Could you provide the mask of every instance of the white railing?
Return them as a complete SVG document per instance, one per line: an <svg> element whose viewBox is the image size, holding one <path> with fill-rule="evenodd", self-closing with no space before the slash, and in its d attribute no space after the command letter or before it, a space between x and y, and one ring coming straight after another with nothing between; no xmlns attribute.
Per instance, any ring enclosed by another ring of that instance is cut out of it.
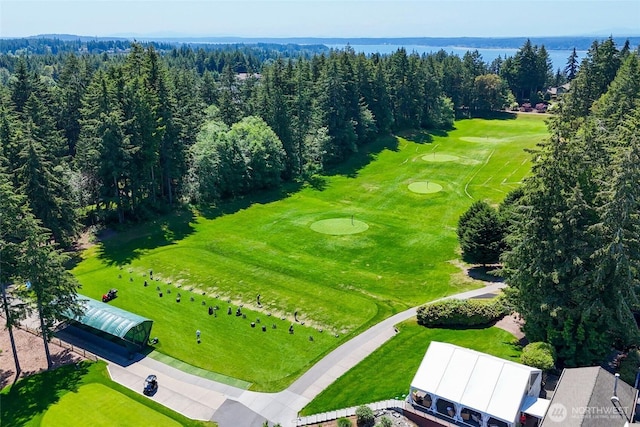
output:
<svg viewBox="0 0 640 427"><path fill-rule="evenodd" d="M363 405L331 411L313 415L297 418L295 424L297 426L303 426L336 420L340 418L354 416L358 407ZM395 410L400 410L401 413L405 408L406 401L402 400L391 399L372 403L364 405L371 408L374 412L388 409Z"/></svg>

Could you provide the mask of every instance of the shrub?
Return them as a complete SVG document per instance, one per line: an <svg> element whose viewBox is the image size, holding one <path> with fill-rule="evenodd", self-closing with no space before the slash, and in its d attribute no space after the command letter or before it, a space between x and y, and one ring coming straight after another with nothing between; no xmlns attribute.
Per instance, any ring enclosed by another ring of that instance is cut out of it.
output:
<svg viewBox="0 0 640 427"><path fill-rule="evenodd" d="M393 425L393 423L391 419L385 416L381 418L380 421L377 425L377 426L382 427L392 427Z"/></svg>
<svg viewBox="0 0 640 427"><path fill-rule="evenodd" d="M497 320L510 313L511 310L502 297L498 297L490 300L466 300L450 299L429 304L419 307L417 311L417 316L418 324L429 327L482 326Z"/></svg>
<svg viewBox="0 0 640 427"><path fill-rule="evenodd" d="M352 427L352 423L349 419L345 418L339 418L337 421L337 426L340 427Z"/></svg>
<svg viewBox="0 0 640 427"><path fill-rule="evenodd" d="M357 421L357 427L373 427L375 423L375 416L373 410L367 406L363 405L356 409L356 413L355 413Z"/></svg>
<svg viewBox="0 0 640 427"><path fill-rule="evenodd" d="M524 347L521 356L521 362L526 365L540 369L544 371L547 371L555 367L555 350L550 344L543 342L533 342Z"/></svg>

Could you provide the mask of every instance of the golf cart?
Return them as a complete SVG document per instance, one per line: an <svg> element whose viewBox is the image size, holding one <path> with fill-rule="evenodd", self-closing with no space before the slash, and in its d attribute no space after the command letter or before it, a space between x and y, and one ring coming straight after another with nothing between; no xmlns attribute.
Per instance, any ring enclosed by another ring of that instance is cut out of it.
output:
<svg viewBox="0 0 640 427"><path fill-rule="evenodd" d="M144 382L144 386L143 393L146 395L152 395L157 391L158 387L157 379L156 375L150 374L152 375L148 375Z"/></svg>
<svg viewBox="0 0 640 427"><path fill-rule="evenodd" d="M103 294L102 299L103 302L108 302L116 298L118 290L114 288L112 288L105 294Z"/></svg>

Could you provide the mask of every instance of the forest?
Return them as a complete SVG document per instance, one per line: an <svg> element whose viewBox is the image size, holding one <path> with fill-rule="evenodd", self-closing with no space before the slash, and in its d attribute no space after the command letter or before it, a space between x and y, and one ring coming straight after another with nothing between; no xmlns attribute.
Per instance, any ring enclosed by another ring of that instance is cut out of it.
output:
<svg viewBox="0 0 640 427"><path fill-rule="evenodd" d="M52 41L39 40L38 49L25 49L24 41L10 40L13 48L0 54L0 188L16 214L3 224L1 238L18 248L31 236L52 253L72 247L82 227L145 220L188 204L210 205L258 191L277 188L288 182L302 182L337 165L377 137L406 129L451 129L456 118L487 114L526 102L541 102L547 87L571 82L571 90L550 123L553 139L541 145L533 177L526 184L515 218L505 264L531 335L564 346L568 335L583 338L562 356L577 363L592 362L611 338L613 321L628 321L637 284L638 236L636 169L639 86L638 53L610 38L593 42L585 59L579 64L574 50L565 69L553 73L546 49L527 40L514 56L487 64L475 50L461 57L441 52L426 55L410 54L403 48L390 55L363 55L348 48L317 53L310 49L277 49L269 45L251 47L234 45L213 49L155 43ZM567 289L575 283L580 295L610 293L616 297L604 299L586 309L581 302L566 310ZM2 284L26 275L24 262L6 255L2 261ZM596 322L602 340L592 344L584 325ZM542 283L556 290L537 296L533 290ZM615 338L628 344L630 336L616 326ZM537 318L541 308L562 326ZM52 259L49 269L60 271L63 259Z"/></svg>

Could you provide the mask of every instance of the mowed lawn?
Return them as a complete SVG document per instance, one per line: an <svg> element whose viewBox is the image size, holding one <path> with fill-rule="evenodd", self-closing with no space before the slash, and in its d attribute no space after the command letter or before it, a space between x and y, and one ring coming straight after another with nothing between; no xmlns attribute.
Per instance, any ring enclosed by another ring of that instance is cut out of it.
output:
<svg viewBox="0 0 640 427"><path fill-rule="evenodd" d="M94 383L81 386L76 392L65 394L58 403L54 405L45 413L40 426L45 427L71 426L77 424L79 420L90 418L91 425L95 427L147 425L173 427L181 427L180 423L166 416L155 411L139 402L133 400L121 393L103 385Z"/></svg>
<svg viewBox="0 0 640 427"><path fill-rule="evenodd" d="M119 297L111 303L155 320L152 335L159 337L158 350L195 366L247 381L254 390L277 391L290 383L316 361L351 335L397 312L477 285L462 279L451 261L459 258L455 229L458 218L474 200L485 199L497 204L530 171L529 155L523 149L532 148L547 135L542 116L522 116L508 120L460 120L452 132L434 135L417 134L383 138L362 149L350 163L302 188L289 188L287 194L262 194L255 200L244 199L197 213L185 212L115 234L85 252L73 272L84 287L81 292L95 299L111 287L119 288ZM310 228L317 221L334 218L367 224L366 230L356 234L328 235ZM443 186L440 192L421 194L408 190L410 183L429 182ZM229 306L234 311L242 303L246 319L226 314ZM205 313L209 305L219 307L216 318ZM202 330L203 342L196 344L195 329ZM287 332L289 324L295 324L294 335ZM261 323L252 328L249 323L259 318ZM453 161L432 161L440 156ZM261 307L257 307L256 295L260 294ZM180 291L181 303L174 301ZM156 286L164 293L160 299ZM300 322L294 322L295 311Z"/></svg>
<svg viewBox="0 0 640 427"><path fill-rule="evenodd" d="M3 426L48 427L90 425L96 427L137 426L155 426L162 427L185 426L208 426L215 427L215 423L191 420L146 397L110 380L106 368L106 363L101 361L93 363L85 362L74 365L69 365L29 376L0 391L0 418Z"/></svg>
<svg viewBox="0 0 640 427"><path fill-rule="evenodd" d="M476 350L519 363L521 349L514 343L515 338L512 334L495 327L465 330L429 328L418 325L414 319L398 325L399 333L355 367L346 373L322 392L300 412L304 416L378 401L396 398L401 399L409 392L409 387L431 341L445 342Z"/></svg>

